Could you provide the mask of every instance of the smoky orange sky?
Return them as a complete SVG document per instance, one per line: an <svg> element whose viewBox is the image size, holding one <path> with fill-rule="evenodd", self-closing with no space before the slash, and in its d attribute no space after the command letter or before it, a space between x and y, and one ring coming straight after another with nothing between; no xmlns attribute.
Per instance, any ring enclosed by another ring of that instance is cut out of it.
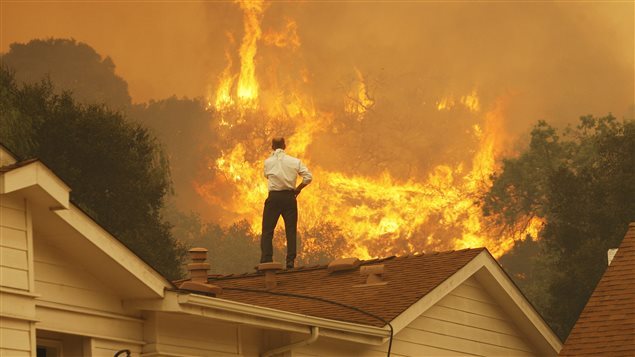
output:
<svg viewBox="0 0 635 357"><path fill-rule="evenodd" d="M633 103L634 5L633 1L605 2L442 2L354 2L287 1L270 3L263 18L263 30L283 28L285 19L297 20L303 58L315 92L328 93L353 76L355 67L379 80L384 92L398 88L413 96L422 91L436 92L439 96L449 92L465 93L477 86L484 96L497 95L504 90L513 91L523 98L513 110L521 114L518 119L557 118L612 112L619 117L625 115ZM144 1L127 2L109 1L74 2L60 1L2 1L0 51L6 52L10 43L50 37L74 38L93 47L103 56L111 56L117 67L116 72L128 82L131 95L135 103L172 96L204 97L209 86L214 85L225 64L224 51L228 45L227 32L239 41L242 34L242 13L234 3L181 1L162 2Z"/></svg>

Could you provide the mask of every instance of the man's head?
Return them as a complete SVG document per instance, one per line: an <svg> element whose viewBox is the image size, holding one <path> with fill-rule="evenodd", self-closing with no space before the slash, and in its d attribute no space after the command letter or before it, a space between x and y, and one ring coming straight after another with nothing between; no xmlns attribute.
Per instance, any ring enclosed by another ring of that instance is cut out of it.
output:
<svg viewBox="0 0 635 357"><path fill-rule="evenodd" d="M272 149L274 150L279 149L283 149L283 151L286 147L285 141L283 137L276 137L272 139Z"/></svg>

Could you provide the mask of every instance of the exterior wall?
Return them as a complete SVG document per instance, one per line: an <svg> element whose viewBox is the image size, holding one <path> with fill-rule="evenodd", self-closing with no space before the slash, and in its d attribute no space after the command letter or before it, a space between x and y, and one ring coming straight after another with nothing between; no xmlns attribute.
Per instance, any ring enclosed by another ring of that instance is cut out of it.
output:
<svg viewBox="0 0 635 357"><path fill-rule="evenodd" d="M446 356L537 356L528 342L523 339L510 318L498 305L475 278L471 277L442 299L394 336L391 355L396 356L419 356L423 355ZM311 345L294 352L293 356L310 356L347 355L351 353L358 356L382 356L386 354L387 344L374 347L343 343L322 339Z"/></svg>
<svg viewBox="0 0 635 357"><path fill-rule="evenodd" d="M471 353L478 355L486 355L527 356L536 355L528 341L524 340L510 318L499 306L475 278L471 277L419 317L398 335L400 340L413 342L420 341L429 341L428 346L455 351L460 354Z"/></svg>
<svg viewBox="0 0 635 357"><path fill-rule="evenodd" d="M145 333L146 344L143 349L144 356L157 356L161 355L180 356L259 356L260 346L262 338L262 334L260 330L228 323L216 322L201 317L167 313L149 313L146 320Z"/></svg>
<svg viewBox="0 0 635 357"><path fill-rule="evenodd" d="M12 356L10 357L32 356L31 351L33 351L33 328L31 322L18 319L8 319L0 316L0 356Z"/></svg>
<svg viewBox="0 0 635 357"><path fill-rule="evenodd" d="M124 310L121 297L89 273L85 267L78 266L66 259L61 249L48 244L45 238L36 234L34 248L35 290L40 296L37 301L36 309L38 337L48 332L54 332L87 337L82 343L84 351L93 356L112 356L117 350L126 349L139 353L143 344L143 320L138 316L132 316ZM76 343L70 348L79 348Z"/></svg>
<svg viewBox="0 0 635 357"><path fill-rule="evenodd" d="M28 224L30 220L27 213L26 204L24 200L19 198L15 198L8 195L2 195L0 202L0 272L1 286L24 291L32 291L32 271L29 269L32 259L29 255L30 235Z"/></svg>
<svg viewBox="0 0 635 357"><path fill-rule="evenodd" d="M34 326L35 314L35 299L33 279L32 234L31 216L25 200L14 196L2 194L0 198L0 356L35 356L35 330Z"/></svg>

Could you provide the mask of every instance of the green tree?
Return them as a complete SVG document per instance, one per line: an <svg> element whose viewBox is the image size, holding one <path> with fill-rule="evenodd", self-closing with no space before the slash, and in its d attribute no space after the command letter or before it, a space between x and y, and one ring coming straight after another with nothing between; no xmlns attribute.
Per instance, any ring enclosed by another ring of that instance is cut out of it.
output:
<svg viewBox="0 0 635 357"><path fill-rule="evenodd" d="M537 242L520 242L508 255L501 258L501 262L562 339L567 336L606 267L606 249L617 247L623 238L629 222L635 220L635 120L618 121L610 115L601 118L586 116L581 118L579 125L560 131L541 121L532 129L530 147L518 157L505 160L501 172L493 176L493 185L484 198L483 210L497 225L513 229L525 223L532 217L541 217L546 223ZM535 264L523 266L519 263L527 259Z"/></svg>
<svg viewBox="0 0 635 357"><path fill-rule="evenodd" d="M131 105L131 98L128 92L128 85L123 79L115 74L115 66L110 57L103 58L89 45L70 39L55 39L51 38L46 40L36 39L32 40L25 44L17 43L11 44L8 52L0 57L2 63L15 71L15 76L18 83L35 84L48 77L54 85L58 94L64 91L71 91L75 100L85 104L106 104L111 108L119 110L127 108Z"/></svg>
<svg viewBox="0 0 635 357"><path fill-rule="evenodd" d="M0 71L0 110L2 117L0 124L0 141L22 159L37 157L54 171L72 188L71 199L126 245L167 277L174 278L181 276L181 265L186 249L171 235L170 226L161 215L165 197L171 190L168 164L157 141L141 126L128 122L120 112L115 112L102 105L83 105L77 103L69 93L55 94L50 82L19 86L10 70L3 67Z"/></svg>

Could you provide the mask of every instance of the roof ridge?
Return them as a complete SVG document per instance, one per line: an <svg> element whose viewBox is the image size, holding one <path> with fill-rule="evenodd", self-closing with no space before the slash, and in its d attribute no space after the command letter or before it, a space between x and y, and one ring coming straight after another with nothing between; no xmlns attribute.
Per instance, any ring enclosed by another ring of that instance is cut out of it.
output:
<svg viewBox="0 0 635 357"><path fill-rule="evenodd" d="M474 251L487 249L484 247L479 247L477 248L465 248L457 250L433 251L428 253L424 252L415 252L408 254L400 255L393 255L380 258L373 258L365 260L360 260L360 265L367 265L385 262L394 259L417 258L421 257L464 252L472 250ZM209 274L207 279L216 280L221 280L236 279L259 276L263 275L264 273L257 271L252 272L235 273L223 274ZM319 270L328 268L328 263L326 264L319 264L300 266L290 269L283 269L276 274L287 274L296 273ZM187 279L174 280L176 282L188 280Z"/></svg>

